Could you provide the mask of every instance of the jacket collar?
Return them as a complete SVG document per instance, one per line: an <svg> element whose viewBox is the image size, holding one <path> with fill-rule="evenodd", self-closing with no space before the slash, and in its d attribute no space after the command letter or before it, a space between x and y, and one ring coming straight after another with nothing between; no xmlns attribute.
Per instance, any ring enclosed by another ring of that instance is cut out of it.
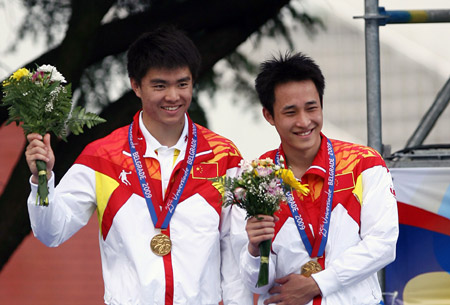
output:
<svg viewBox="0 0 450 305"><path fill-rule="evenodd" d="M214 155L213 151L208 141L204 136L202 131L203 127L197 124L195 124L197 128L197 150L195 159L194 164L200 163L211 159ZM152 145L153 141L148 139L146 137L141 129L140 120L140 115L141 111L138 111L135 115L133 119L135 125L139 126L138 131L138 138L144 138L147 140L142 142L145 145L144 150L146 152L146 156L152 157L156 156L154 152L159 146L151 149L147 151L147 145ZM192 121L187 113L185 116L185 126L183 130L182 134L178 142L175 146L182 145L184 142L184 149L179 151L182 151L183 159L185 154L187 145L184 139L188 135L188 131L187 124L190 124ZM157 142L151 135L147 132L152 138Z"/></svg>
<svg viewBox="0 0 450 305"><path fill-rule="evenodd" d="M318 151L312 163L312 164L308 169L305 174L313 174L321 176L323 178L325 178L327 170L329 159L327 148L327 142L328 140L326 136L322 133L321 134L321 143Z"/></svg>

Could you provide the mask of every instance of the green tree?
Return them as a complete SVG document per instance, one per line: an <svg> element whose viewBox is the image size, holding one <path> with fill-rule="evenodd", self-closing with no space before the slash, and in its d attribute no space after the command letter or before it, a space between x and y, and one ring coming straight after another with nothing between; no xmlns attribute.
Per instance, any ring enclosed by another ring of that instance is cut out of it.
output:
<svg viewBox="0 0 450 305"><path fill-rule="evenodd" d="M213 66L220 60L224 59L238 71L251 71L254 66L235 49L252 35L281 35L291 42L284 20L285 15L291 16L313 33L321 21L292 6L295 0L140 0L26 0L22 2L28 14L18 32L18 40L32 37L44 33L49 49L24 66L33 69L36 64L50 64L56 67L72 85L77 104L97 111L107 122L76 137L68 136L68 142L53 140L53 147L57 161L54 170L56 177L61 177L74 161L86 144L109 133L113 130L129 123L133 115L140 107L140 102L128 88L128 83L125 66L125 56L128 46L141 34L163 24L173 24L182 29L194 40L202 55L202 65L196 90L208 90L213 93L215 87ZM30 226L26 204L29 172L23 153L16 166L0 199L0 270L30 230ZM208 125L201 107L194 99L190 111L191 118L200 124ZM243 78L236 72L236 86L251 91ZM0 107L0 126L7 120L6 107ZM109 93L119 87L120 97L114 97ZM4 8L5 1L0 1L0 9Z"/></svg>

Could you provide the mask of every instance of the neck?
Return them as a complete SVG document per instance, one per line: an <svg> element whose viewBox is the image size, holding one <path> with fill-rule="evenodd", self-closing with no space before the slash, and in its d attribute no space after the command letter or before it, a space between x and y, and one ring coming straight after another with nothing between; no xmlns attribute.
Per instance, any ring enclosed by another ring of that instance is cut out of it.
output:
<svg viewBox="0 0 450 305"><path fill-rule="evenodd" d="M299 151L295 149L288 147L282 147L286 158L287 164L293 172L296 178L301 178L308 169L312 164L317 154L319 147L305 151Z"/></svg>
<svg viewBox="0 0 450 305"><path fill-rule="evenodd" d="M295 177L300 179L303 175L312 164L314 157L304 157L297 155L292 155L286 152L285 151L285 155L287 160L287 164L291 169L293 172Z"/></svg>
<svg viewBox="0 0 450 305"><path fill-rule="evenodd" d="M178 141L182 133L184 126L185 121L183 116L183 122L178 122L169 126L152 123L147 122L144 118L143 122L145 127L150 133L160 144L164 146L171 147L175 145Z"/></svg>

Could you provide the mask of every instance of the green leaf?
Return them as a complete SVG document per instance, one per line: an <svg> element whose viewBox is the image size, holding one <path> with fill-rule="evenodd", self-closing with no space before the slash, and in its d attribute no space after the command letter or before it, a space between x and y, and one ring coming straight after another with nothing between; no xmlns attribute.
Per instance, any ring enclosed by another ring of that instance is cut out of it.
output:
<svg viewBox="0 0 450 305"><path fill-rule="evenodd" d="M89 128L105 122L107 121L94 113L88 112L83 108L77 105L73 110L70 118L67 125L69 130L76 135L83 133L83 128L85 124Z"/></svg>

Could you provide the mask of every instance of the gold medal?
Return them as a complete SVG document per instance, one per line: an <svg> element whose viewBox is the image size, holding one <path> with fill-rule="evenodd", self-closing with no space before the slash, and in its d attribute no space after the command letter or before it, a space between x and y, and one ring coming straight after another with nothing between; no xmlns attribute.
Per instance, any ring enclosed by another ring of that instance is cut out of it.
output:
<svg viewBox="0 0 450 305"><path fill-rule="evenodd" d="M316 261L315 260L311 260L303 265L301 268L301 275L303 275L306 277L310 277L312 273L313 274L322 271L322 268L320 264Z"/></svg>
<svg viewBox="0 0 450 305"><path fill-rule="evenodd" d="M151 238L150 247L153 253L159 256L164 256L170 253L171 249L171 241L170 239L167 235L160 233Z"/></svg>

